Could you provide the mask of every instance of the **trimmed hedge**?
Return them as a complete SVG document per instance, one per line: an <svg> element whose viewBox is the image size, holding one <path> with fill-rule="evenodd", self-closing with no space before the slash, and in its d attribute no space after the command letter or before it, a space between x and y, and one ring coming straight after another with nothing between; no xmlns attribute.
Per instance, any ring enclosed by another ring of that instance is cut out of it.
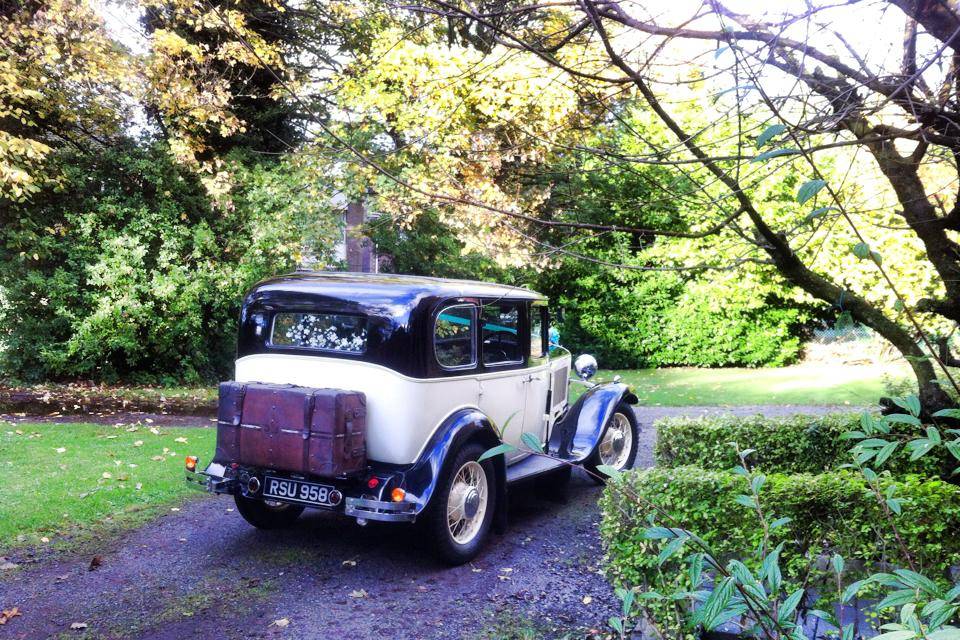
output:
<svg viewBox="0 0 960 640"><path fill-rule="evenodd" d="M663 542L644 539L642 534L652 511L629 500L621 492L624 486L648 503L655 503L674 517L683 527L703 538L720 558L738 557L749 565L763 536L755 512L734 502L737 495L748 493L745 479L733 473L691 466L628 472L606 488L600 502L602 514L601 533L606 551L609 577L616 585L655 585L658 577L657 554ZM879 505L860 474L844 471L815 474L769 474L761 495L761 505L776 517L789 516L793 522L772 531L773 545L785 540L781 568L786 579L802 581L819 553L840 553L851 570L857 565L868 572L878 563L907 566ZM904 499L902 514L895 522L919 569L932 577L946 577L950 567L960 562L960 488L940 480L911 475L894 480L885 476L880 480L884 489L894 484L897 497ZM678 574L678 560L686 554L678 554L661 569L666 574ZM667 524L657 517L657 524Z"/></svg>
<svg viewBox="0 0 960 640"><path fill-rule="evenodd" d="M708 470L729 470L739 464L736 450L730 443L737 442L741 449L756 449L747 460L766 473L816 473L835 469L852 461L849 451L854 443L841 439L842 434L859 428L859 414L844 413L821 416L807 416L799 415L781 418L722 416L662 419L656 423L657 439L654 452L657 466L670 468L693 464ZM957 463L941 449L917 461L911 461L902 449L883 466L895 475L906 473L949 477Z"/></svg>

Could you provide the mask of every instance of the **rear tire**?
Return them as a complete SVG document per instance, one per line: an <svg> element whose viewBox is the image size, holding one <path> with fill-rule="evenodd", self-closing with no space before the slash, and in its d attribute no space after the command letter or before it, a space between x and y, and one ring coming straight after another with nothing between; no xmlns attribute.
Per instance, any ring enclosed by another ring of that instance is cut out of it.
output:
<svg viewBox="0 0 960 640"><path fill-rule="evenodd" d="M445 563L454 566L466 563L478 554L487 540L493 519L496 505L496 474L491 460L476 462L487 447L474 443L465 445L449 459L439 480L425 519L425 524L439 558Z"/></svg>
<svg viewBox="0 0 960 640"><path fill-rule="evenodd" d="M235 500L237 509L243 518L250 524L259 529L271 530L291 527L303 511L305 507L283 503L269 504L259 499L249 498L237 493Z"/></svg>
<svg viewBox="0 0 960 640"><path fill-rule="evenodd" d="M599 484L603 484L603 478L608 477L597 469L602 465L608 465L620 471L632 468L635 462L638 450L639 432L639 427L635 412L631 406L624 402L620 402L609 419L599 443L584 464L585 469L591 472L591 478Z"/></svg>

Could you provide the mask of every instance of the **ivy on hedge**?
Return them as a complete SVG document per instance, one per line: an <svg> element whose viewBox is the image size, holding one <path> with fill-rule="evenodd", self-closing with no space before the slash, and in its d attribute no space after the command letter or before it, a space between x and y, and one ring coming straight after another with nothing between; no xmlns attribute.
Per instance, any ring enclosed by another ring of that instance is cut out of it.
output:
<svg viewBox="0 0 960 640"><path fill-rule="evenodd" d="M836 469L853 461L850 452L852 442L840 438L843 434L860 428L858 414L845 413L820 416L799 415L781 418L722 416L662 419L656 423L657 435L655 458L658 467L677 467L694 464L708 470L728 470L739 464L736 452L730 443L735 442L744 448L756 449L747 460L766 473L816 473ZM910 461L906 453L895 456L884 466L894 474L911 473L922 475L938 475L946 479L951 476L955 461L943 451L938 451L916 461Z"/></svg>
<svg viewBox="0 0 960 640"><path fill-rule="evenodd" d="M691 465L682 467L628 472L606 488L600 502L602 514L601 533L606 551L609 576L615 584L656 586L666 576L678 575L680 553L659 568L657 554L663 541L645 539L643 532L653 511L624 497L623 490L631 491L644 504L655 503L690 531L704 539L718 557L753 558L764 533L753 510L737 504L736 497L746 491L746 480L730 471L709 471ZM877 501L861 475L843 470L818 474L769 474L760 501L771 514L792 519L788 524L770 532L774 545L784 541L781 564L785 579L803 583L817 555L837 553L845 558L850 572L873 570L880 563L908 566L889 534L889 527ZM947 577L950 567L960 562L960 488L940 480L910 475L895 479L885 475L880 481L883 491L892 486L896 496L903 499L903 516L896 520L899 533L917 565L929 576Z"/></svg>

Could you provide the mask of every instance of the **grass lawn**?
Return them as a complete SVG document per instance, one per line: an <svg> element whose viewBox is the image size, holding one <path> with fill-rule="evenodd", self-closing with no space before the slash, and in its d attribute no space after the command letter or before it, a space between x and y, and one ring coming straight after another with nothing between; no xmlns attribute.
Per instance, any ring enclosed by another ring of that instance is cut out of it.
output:
<svg viewBox="0 0 960 640"><path fill-rule="evenodd" d="M186 486L183 477L183 459L188 453L201 456L201 464L212 455L215 442L215 428L156 428L149 424L125 425L0 423L0 506L0 553L16 547L39 545L70 546L96 535L141 523L199 493Z"/></svg>
<svg viewBox="0 0 960 640"><path fill-rule="evenodd" d="M624 382L630 384L639 398L641 405L656 406L683 406L714 405L721 406L774 404L779 405L843 405L862 406L875 404L880 397L886 394L884 383L891 380L906 380L910 372L902 365L855 366L851 365L799 365L790 367L763 369L730 368L721 369L672 368L651 370L601 370L594 380L609 380L615 375L621 375Z"/></svg>

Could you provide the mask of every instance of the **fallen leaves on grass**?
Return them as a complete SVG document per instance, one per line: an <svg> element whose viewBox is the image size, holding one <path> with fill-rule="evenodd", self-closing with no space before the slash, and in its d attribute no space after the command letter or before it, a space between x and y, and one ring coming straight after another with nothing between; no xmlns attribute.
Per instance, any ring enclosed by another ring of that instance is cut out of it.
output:
<svg viewBox="0 0 960 640"><path fill-rule="evenodd" d="M82 630L88 628L88 627L87 623L79 622L74 622L70 624L70 629L75 630Z"/></svg>
<svg viewBox="0 0 960 640"><path fill-rule="evenodd" d="M0 570L12 570L18 568L18 565L6 559L0 558L0 560L3 560L2 564L0 564Z"/></svg>
<svg viewBox="0 0 960 640"><path fill-rule="evenodd" d="M182 443L186 444L188 442L186 437L181 437L174 438L174 441L178 443Z"/></svg>
<svg viewBox="0 0 960 640"><path fill-rule="evenodd" d="M281 618L272 622L270 626L275 626L280 628L284 628L289 626L290 622L288 618Z"/></svg>
<svg viewBox="0 0 960 640"><path fill-rule="evenodd" d="M358 590L354 590L349 593L349 596L353 598L365 598L369 596L368 592L364 589L360 589Z"/></svg>
<svg viewBox="0 0 960 640"><path fill-rule="evenodd" d="M64 447L59 447L55 449L56 453L60 454L65 453L67 449Z"/></svg>
<svg viewBox="0 0 960 640"><path fill-rule="evenodd" d="M592 603L593 599L591 596L587 595L582 598L582 601L584 605L588 605Z"/></svg>
<svg viewBox="0 0 960 640"><path fill-rule="evenodd" d="M93 571L102 565L103 559L101 555L94 555L88 567L88 571Z"/></svg>
<svg viewBox="0 0 960 640"><path fill-rule="evenodd" d="M4 625L11 619L22 615L19 611L19 607L13 607L13 608L0 611L0 625Z"/></svg>

